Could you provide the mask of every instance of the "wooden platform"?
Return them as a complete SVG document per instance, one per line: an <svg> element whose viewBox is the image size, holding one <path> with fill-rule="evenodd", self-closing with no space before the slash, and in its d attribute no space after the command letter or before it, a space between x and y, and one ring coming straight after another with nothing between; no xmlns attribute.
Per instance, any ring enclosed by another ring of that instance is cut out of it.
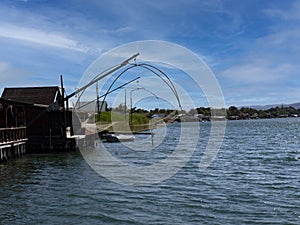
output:
<svg viewBox="0 0 300 225"><path fill-rule="evenodd" d="M3 162L7 161L11 158L15 158L19 157L23 154L26 153L26 140L27 142L26 133L26 127L15 127L11 128L0 128L0 163Z"/></svg>

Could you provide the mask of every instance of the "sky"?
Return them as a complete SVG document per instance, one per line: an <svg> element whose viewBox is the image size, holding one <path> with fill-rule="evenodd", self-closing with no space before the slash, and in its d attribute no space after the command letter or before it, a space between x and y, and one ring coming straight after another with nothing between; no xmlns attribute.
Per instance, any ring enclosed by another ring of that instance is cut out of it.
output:
<svg viewBox="0 0 300 225"><path fill-rule="evenodd" d="M201 57L206 63L214 74L222 90L226 106L241 106L292 103L300 102L300 62L300 1L286 0L270 0L266 1L256 0L177 0L156 0L150 1L114 0L2 0L0 4L0 91L7 87L60 85L60 75L64 76L64 83L68 93L74 91L80 79L88 67L102 54L120 45L136 41L151 40L161 40L175 43L189 49ZM200 100L195 106L202 106Z"/></svg>

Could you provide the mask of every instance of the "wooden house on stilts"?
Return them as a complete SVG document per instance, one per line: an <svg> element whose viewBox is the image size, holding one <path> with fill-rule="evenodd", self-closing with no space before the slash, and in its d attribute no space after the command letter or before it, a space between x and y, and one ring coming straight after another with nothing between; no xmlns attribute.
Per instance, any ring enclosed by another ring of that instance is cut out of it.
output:
<svg viewBox="0 0 300 225"><path fill-rule="evenodd" d="M72 113L65 109L63 96L58 86L47 86L45 87L32 87L10 88L5 88L2 94L2 99L6 101L17 102L22 105L24 113L24 124L26 127L26 139L27 137L26 148L27 152L43 152L62 151L75 150L76 146L76 142L67 131L72 132ZM13 104L13 113L16 110Z"/></svg>

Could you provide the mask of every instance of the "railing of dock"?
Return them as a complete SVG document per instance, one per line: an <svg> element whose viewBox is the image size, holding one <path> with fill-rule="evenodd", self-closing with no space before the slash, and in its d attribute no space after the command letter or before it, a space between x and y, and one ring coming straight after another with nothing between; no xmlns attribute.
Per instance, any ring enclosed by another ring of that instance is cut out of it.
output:
<svg viewBox="0 0 300 225"><path fill-rule="evenodd" d="M26 127L13 127L11 128L0 128L0 145L3 144L8 144L20 141L25 141L26 139Z"/></svg>

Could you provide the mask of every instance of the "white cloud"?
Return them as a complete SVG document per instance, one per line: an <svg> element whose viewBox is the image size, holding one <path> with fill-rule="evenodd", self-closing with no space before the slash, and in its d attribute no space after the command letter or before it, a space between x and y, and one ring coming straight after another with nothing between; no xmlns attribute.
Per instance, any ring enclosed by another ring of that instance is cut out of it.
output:
<svg viewBox="0 0 300 225"><path fill-rule="evenodd" d="M299 1L295 1L289 9L284 9L284 7L281 7L280 10L277 6L277 8L273 8L265 10L265 13L270 16L275 17L279 17L285 20L300 20L300 13L299 15L300 7L300 3Z"/></svg>
<svg viewBox="0 0 300 225"><path fill-rule="evenodd" d="M286 77L288 73L292 70L293 66L289 64L279 64L275 65L271 63L263 62L254 62L250 63L246 63L237 65L227 69L221 72L220 75L227 78L231 80L231 82L240 83L256 84L259 83L275 83Z"/></svg>
<svg viewBox="0 0 300 225"><path fill-rule="evenodd" d="M268 24L266 34L244 44L245 50L239 54L233 56L226 61L229 63L226 68L218 72L218 77L221 81L224 95L228 105L248 105L261 104L288 103L299 102L298 92L297 90L299 82L298 78L300 50L299 44L300 36L300 32L298 28L300 16L299 17L300 2L287 9L280 8L274 9L269 9L264 11L271 19L277 21Z"/></svg>
<svg viewBox="0 0 300 225"><path fill-rule="evenodd" d="M10 86L12 85L17 86L22 84L22 80L23 82L25 77L25 79L28 79L29 75L29 72L24 70L15 68L11 65L9 63L0 61L0 92L2 91L2 87L3 88L6 86Z"/></svg>
<svg viewBox="0 0 300 225"><path fill-rule="evenodd" d="M299 71L298 60L300 56L300 33L298 26L300 3L296 1L291 8L291 2L276 5L276 3L262 4L259 10L244 6L251 3L244 3L231 5L219 0L213 1L186 1L175 3L169 0L161 2L149 1L136 4L130 1L111 1L89 1L82 5L78 2L65 9L65 4L36 4L36 8L29 8L35 4L22 4L14 7L10 4L0 4L0 37L3 42L3 53L2 60L11 61L10 65L6 63L0 63L0 82L4 81L10 74L17 76L23 72L18 68L35 69L38 78L42 74L56 74L55 67L63 73L70 74L69 82L73 84L75 70L74 65L84 70L82 64L89 64L91 58L112 47L128 42L143 39L159 39L173 41L190 47L195 51L205 55L204 60L217 70L224 70L217 73L227 98L233 101L271 101L274 92L281 93L282 88L287 90L287 86L279 86L285 80L293 80ZM258 87L260 91L269 96L268 98L259 98ZM134 52L122 52L127 59ZM28 48L16 49L25 42ZM44 48L32 48L32 43ZM262 10L273 4L274 8ZM8 48L5 43L11 44ZM103 63L101 67L107 68ZM177 53L172 53L175 58Z"/></svg>
<svg viewBox="0 0 300 225"><path fill-rule="evenodd" d="M277 83L278 84L284 80L292 80L298 72L300 68L298 61L300 56L300 46L299 48L300 33L298 26L294 27L297 23L293 23L293 26L289 26L279 22L275 25L269 26L270 30L267 34L247 43L247 51L245 51L241 54L231 59L232 65L218 74L228 79L232 82L238 84L238 82L244 83L255 84L263 83L270 85ZM295 18L294 13L294 7L289 10L276 9L265 10L268 14L273 16L278 14L280 12L281 17L290 15L290 18ZM300 10L300 3L293 6L298 10ZM266 90L269 88L266 85Z"/></svg>
<svg viewBox="0 0 300 225"><path fill-rule="evenodd" d="M19 65L12 64L4 61L0 61L0 97L2 92L5 87L22 87L27 86L25 87L34 86L40 86L55 85L59 84L59 76L51 76L38 74L38 73L35 69L31 68L26 68Z"/></svg>
<svg viewBox="0 0 300 225"><path fill-rule="evenodd" d="M292 28L286 29L282 28L282 29L272 33L264 37L257 39L257 44L258 44L257 48L259 51L260 47L269 47L269 49L265 49L271 51L275 51L279 49L284 48L285 51L289 51L300 50L298 43L300 39L300 31L297 26L297 28L295 29L290 29Z"/></svg>
<svg viewBox="0 0 300 225"><path fill-rule="evenodd" d="M0 60L0 74L1 74L0 78L1 83L5 83L5 79L6 80L11 77L13 76L13 77L18 74L18 70L12 68L8 63L4 62L1 62Z"/></svg>
<svg viewBox="0 0 300 225"><path fill-rule="evenodd" d="M66 37L62 34L41 30L31 28L27 27L20 27L15 25L7 24L1 24L0 27L0 37L5 38L9 38L21 41L31 42L31 43L52 47L67 49L82 52L86 52L89 50L85 47L80 45L79 43L72 39Z"/></svg>

